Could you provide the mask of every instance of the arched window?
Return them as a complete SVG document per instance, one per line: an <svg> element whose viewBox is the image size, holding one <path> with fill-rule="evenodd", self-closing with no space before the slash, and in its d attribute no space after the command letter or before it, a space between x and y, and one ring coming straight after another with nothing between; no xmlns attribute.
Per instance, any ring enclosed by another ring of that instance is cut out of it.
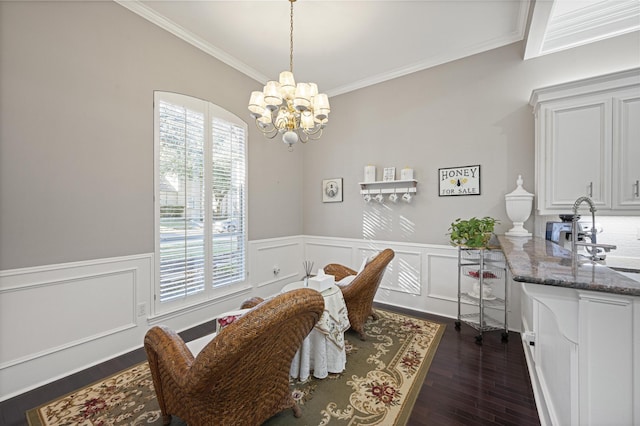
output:
<svg viewBox="0 0 640 426"><path fill-rule="evenodd" d="M246 150L247 126L242 120L217 105L195 98L174 93L156 92L154 105L156 239L156 310L163 311L181 304L189 304L214 297L217 289L244 282L246 278Z"/></svg>

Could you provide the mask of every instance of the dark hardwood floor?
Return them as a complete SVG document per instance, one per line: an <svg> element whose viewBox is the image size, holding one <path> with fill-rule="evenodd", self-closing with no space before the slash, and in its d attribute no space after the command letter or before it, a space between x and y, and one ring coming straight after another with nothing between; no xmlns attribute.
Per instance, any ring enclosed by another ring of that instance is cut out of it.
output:
<svg viewBox="0 0 640 426"><path fill-rule="evenodd" d="M475 343L476 330L463 324L459 332L455 330L454 320L438 316L395 309L399 311L437 322L443 323L447 326L420 392L407 425L411 426L436 425L540 425L530 380L519 333L510 332L508 342L501 342L501 331L484 333L482 346Z"/></svg>
<svg viewBox="0 0 640 426"><path fill-rule="evenodd" d="M508 343L501 342L501 332L485 333L482 346L475 344L476 331L463 324L460 331L455 331L453 319L380 305L380 307L402 312L446 324L446 329L407 424L409 426L434 425L540 425L519 333L510 332ZM146 359L142 348L127 354L0 403L0 426L27 425L25 411L108 376ZM188 341L214 331L214 323L210 322L181 333L182 338Z"/></svg>

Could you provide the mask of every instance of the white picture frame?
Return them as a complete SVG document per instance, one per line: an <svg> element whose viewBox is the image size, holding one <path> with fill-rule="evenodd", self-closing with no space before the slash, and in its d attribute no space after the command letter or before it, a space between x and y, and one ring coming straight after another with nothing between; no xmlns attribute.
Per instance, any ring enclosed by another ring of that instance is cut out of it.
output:
<svg viewBox="0 0 640 426"><path fill-rule="evenodd" d="M322 199L323 203L343 202L343 178L330 178L322 180Z"/></svg>
<svg viewBox="0 0 640 426"><path fill-rule="evenodd" d="M383 177L383 181L394 181L395 179L395 167L387 167L389 168L384 168Z"/></svg>

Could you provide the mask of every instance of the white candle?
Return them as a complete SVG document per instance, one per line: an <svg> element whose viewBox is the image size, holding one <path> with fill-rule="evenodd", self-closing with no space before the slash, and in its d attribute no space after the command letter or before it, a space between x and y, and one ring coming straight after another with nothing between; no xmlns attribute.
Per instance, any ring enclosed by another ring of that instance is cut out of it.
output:
<svg viewBox="0 0 640 426"><path fill-rule="evenodd" d="M401 171L401 180L412 180L414 179L413 170L412 168L403 168Z"/></svg>
<svg viewBox="0 0 640 426"><path fill-rule="evenodd" d="M364 169L364 182L375 182L376 178L376 167L372 165L366 165Z"/></svg>

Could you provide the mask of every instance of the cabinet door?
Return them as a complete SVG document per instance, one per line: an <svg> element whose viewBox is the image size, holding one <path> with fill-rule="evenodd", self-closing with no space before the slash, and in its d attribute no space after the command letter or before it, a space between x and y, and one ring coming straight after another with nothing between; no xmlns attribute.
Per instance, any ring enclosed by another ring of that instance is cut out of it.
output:
<svg viewBox="0 0 640 426"><path fill-rule="evenodd" d="M611 97L593 97L575 101L550 104L546 112L546 171L546 208L560 212L570 212L575 200L582 196L589 196L599 209L611 209L611 193L610 189L612 136L612 104Z"/></svg>
<svg viewBox="0 0 640 426"><path fill-rule="evenodd" d="M613 189L614 197L614 208L622 210L640 208L640 88L614 98L614 124L613 141L614 155L613 159L614 171Z"/></svg>

